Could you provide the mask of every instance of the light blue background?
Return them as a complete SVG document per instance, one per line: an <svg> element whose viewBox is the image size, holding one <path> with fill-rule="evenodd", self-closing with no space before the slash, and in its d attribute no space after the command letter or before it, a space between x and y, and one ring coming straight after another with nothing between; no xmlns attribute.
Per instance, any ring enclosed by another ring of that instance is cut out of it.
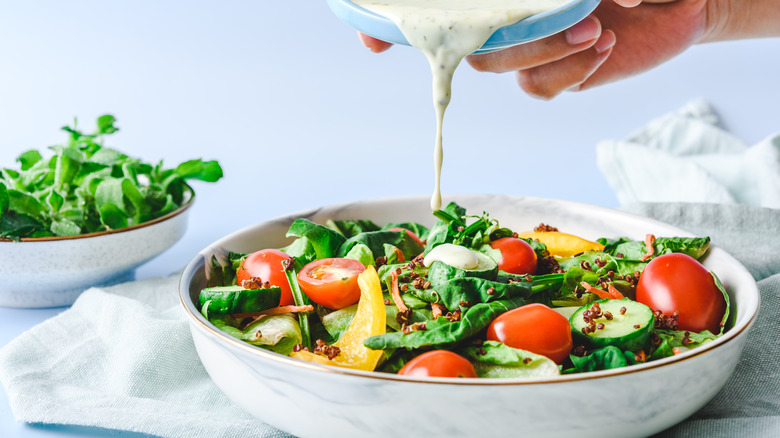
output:
<svg viewBox="0 0 780 438"><path fill-rule="evenodd" d="M421 54L405 46L377 56L359 45L354 32L331 14L323 1L86 1L25 0L0 2L0 165L11 168L20 152L66 141L59 128L78 116L81 127L92 129L95 117L108 112L117 116L120 130L108 143L132 155L173 165L190 158L219 159L226 175L217 185L196 184L197 200L191 212L189 231L180 243L138 271L139 278L168 274L182 268L197 251L228 233L268 218L320 205L370 198L429 193L433 185L432 158L434 126L428 66ZM495 193L549 197L615 207L619 202L596 167L594 147L599 140L623 138L648 121L699 97L710 101L722 115L727 128L750 145L780 129L779 101L780 39L710 44L696 47L651 72L590 91L565 94L550 102L524 96L511 75L481 74L464 65L455 75L453 99L445 125L444 201L450 193ZM15 422L3 393L0 397L0 437L98 435L116 432L81 428L29 426ZM25 310L0 308L0 346L61 309Z"/></svg>

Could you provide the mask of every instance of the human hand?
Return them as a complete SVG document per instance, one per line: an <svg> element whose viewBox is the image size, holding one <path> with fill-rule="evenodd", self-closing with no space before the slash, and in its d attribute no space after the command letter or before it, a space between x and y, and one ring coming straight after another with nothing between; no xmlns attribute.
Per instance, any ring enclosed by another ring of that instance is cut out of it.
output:
<svg viewBox="0 0 780 438"><path fill-rule="evenodd" d="M477 71L498 72L516 71L518 82L522 89L534 96L550 99L565 90L580 90L647 70L678 54L700 38L706 27L706 0L604 0L592 14L567 30L540 40L489 53L469 56L467 60ZM377 54L390 48L393 44L359 33L362 43Z"/></svg>
<svg viewBox="0 0 780 438"><path fill-rule="evenodd" d="M523 90L534 96L549 99L566 90L581 90L648 70L668 60L703 38L707 30L707 0L614 0L602 2L593 13L574 26L558 34L533 42L490 53L469 56L467 60L478 71L503 72L516 71L518 83Z"/></svg>
<svg viewBox="0 0 780 438"><path fill-rule="evenodd" d="M362 43L374 53L379 53L388 50L392 45L392 43L386 42L358 32L358 36Z"/></svg>
<svg viewBox="0 0 780 438"><path fill-rule="evenodd" d="M468 56L467 61L477 70L491 72L516 72L519 85L529 94L546 99L554 97L565 90L578 91L640 73L661 64L696 43L748 38L780 37L780 10L774 0L603 0L593 13L567 30L540 40L489 53ZM375 52L386 51L392 44L361 34L362 43Z"/></svg>

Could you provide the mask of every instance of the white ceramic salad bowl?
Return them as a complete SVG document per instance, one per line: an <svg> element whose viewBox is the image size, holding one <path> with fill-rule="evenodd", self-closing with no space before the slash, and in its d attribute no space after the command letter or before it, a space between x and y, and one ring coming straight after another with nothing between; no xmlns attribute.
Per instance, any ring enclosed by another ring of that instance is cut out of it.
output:
<svg viewBox="0 0 780 438"><path fill-rule="evenodd" d="M366 201L321 208L267 221L234 233L207 247L189 263L181 279L180 296L200 359L215 383L237 404L266 423L298 436L533 436L588 436L617 437L648 436L678 423L702 407L722 388L738 361L760 304L756 282L741 264L714 244L702 263L718 275L728 291L736 317L736 323L722 338L674 357L618 369L532 380L492 379L413 378L389 374L356 371L303 362L246 344L220 331L201 316L195 303L205 283L205 268L212 255L222 255L228 250L246 252L289 244L284 237L290 223L301 216L322 224L326 219L370 219L377 223L415 221L429 226L434 221L426 196ZM485 210L503 226L518 230L531 229L542 221L586 238L626 236L641 240L647 232L660 236L691 236L687 232L659 222L615 210L562 201L507 196L467 195L449 197L475 215Z"/></svg>
<svg viewBox="0 0 780 438"><path fill-rule="evenodd" d="M189 210L194 198L190 198L183 206L168 214L150 221L126 228L68 237L23 238L18 242L0 239L0 306L27 308L57 307L71 305L84 290L94 286L106 286L133 280L136 268L164 251L180 240L186 230Z"/></svg>

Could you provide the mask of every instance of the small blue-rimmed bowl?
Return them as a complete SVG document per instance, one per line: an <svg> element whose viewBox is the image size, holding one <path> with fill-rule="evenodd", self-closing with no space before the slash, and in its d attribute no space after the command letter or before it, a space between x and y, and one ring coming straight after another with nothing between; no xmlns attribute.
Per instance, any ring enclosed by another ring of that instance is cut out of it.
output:
<svg viewBox="0 0 780 438"><path fill-rule="evenodd" d="M552 35L568 28L585 18L598 6L601 0L574 0L558 8L539 14L528 17L508 26L498 29L476 53L483 53L502 49L512 46L533 41ZM396 25L389 19L358 6L349 0L327 0L328 5L337 17L359 31L365 34L381 40L397 44L410 45Z"/></svg>

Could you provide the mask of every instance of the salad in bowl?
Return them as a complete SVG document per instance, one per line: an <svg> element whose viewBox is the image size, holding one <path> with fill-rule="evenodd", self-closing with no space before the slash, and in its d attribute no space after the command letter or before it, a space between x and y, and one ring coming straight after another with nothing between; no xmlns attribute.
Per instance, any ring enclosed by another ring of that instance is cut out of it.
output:
<svg viewBox="0 0 780 438"><path fill-rule="evenodd" d="M225 265L214 257L210 266L210 285L199 293L200 312L215 326L242 341L301 360L333 366L406 375L438 377L491 377L512 378L543 377L618 368L665 358L715 340L728 329L729 299L719 279L696 260L704 256L711 242L708 237L647 236L642 241L623 237L588 240L543 223L528 231L505 228L486 212L473 216L455 202L433 213L437 220L430 229L417 222L377 224L370 220L329 220L320 225L304 218L294 221L285 235L296 239L285 248L264 248L252 253L229 252Z"/></svg>
<svg viewBox="0 0 780 438"><path fill-rule="evenodd" d="M759 306L756 283L742 265L707 239L662 223L615 210L562 201L507 196L464 195L432 216L426 196L384 199L329 206L262 222L231 234L207 247L191 261L181 277L180 293L199 357L214 382L237 404L261 420L297 436L394 435L400 421L419 435L509 435L521 430L533 436L570 436L575 433L605 436L647 436L678 423L710 401L733 372Z"/></svg>

